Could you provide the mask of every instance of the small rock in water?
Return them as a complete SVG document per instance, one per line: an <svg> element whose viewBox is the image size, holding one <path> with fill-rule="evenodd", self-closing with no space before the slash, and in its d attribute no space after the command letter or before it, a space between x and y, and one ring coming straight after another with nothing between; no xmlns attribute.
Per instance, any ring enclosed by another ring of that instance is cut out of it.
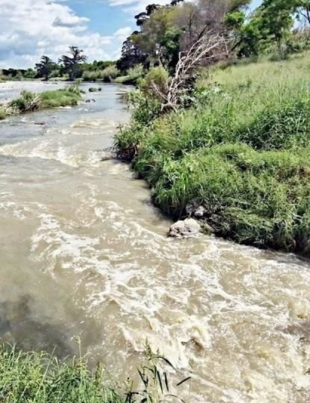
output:
<svg viewBox="0 0 310 403"><path fill-rule="evenodd" d="M194 213L194 215L196 218L200 218L204 217L207 213L207 211L205 207L201 206L199 206Z"/></svg>
<svg viewBox="0 0 310 403"><path fill-rule="evenodd" d="M88 99L84 101L87 103L93 103L97 101L94 99Z"/></svg>
<svg viewBox="0 0 310 403"><path fill-rule="evenodd" d="M189 218L190 219L186 219L183 221L181 220L177 222L171 226L168 235L170 237L176 237L176 238L193 236L199 234L201 230L201 227L199 223L193 219Z"/></svg>

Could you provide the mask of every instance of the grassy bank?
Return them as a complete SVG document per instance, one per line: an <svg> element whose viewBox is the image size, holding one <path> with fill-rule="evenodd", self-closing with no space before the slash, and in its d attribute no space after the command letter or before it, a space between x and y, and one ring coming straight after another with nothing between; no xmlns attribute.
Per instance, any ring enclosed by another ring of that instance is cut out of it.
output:
<svg viewBox="0 0 310 403"><path fill-rule="evenodd" d="M20 114L40 110L61 107L72 106L76 106L81 98L82 94L78 87L73 86L66 89L61 89L53 91L46 91L39 94L34 93L27 91L22 91L19 97L1 106L0 107L0 120L4 118L9 115Z"/></svg>
<svg viewBox="0 0 310 403"><path fill-rule="evenodd" d="M116 136L116 145L120 153L133 159L133 168L150 184L154 201L163 211L176 218L188 216L189 206L205 206L204 220L213 228L216 235L231 239L240 243L295 252L310 256L310 99L309 54L299 58L279 63L268 62L214 69L210 75L200 80L191 107L152 119L159 113L155 100L141 101L135 112L132 123Z"/></svg>
<svg viewBox="0 0 310 403"><path fill-rule="evenodd" d="M19 352L14 348L10 348L7 346L0 346L0 401L8 403L22 403L26 402L39 403L63 403L82 402L103 403L107 402L112 403L119 403L125 401L115 392L114 388L106 385L106 381L102 377L102 369L98 368L95 374L88 369L85 361L77 359L67 363L60 363L56 358L44 353L39 353L31 352L27 353Z"/></svg>
<svg viewBox="0 0 310 403"><path fill-rule="evenodd" d="M86 403L154 403L178 401L184 401L174 394L186 390L190 376L173 385L166 368L174 369L172 364L165 358L153 353L148 345L146 346L144 363L137 371L136 382L132 381L134 374L130 374L126 383L118 382L112 379L103 366L98 365L95 371L90 371L86 358L71 358L61 362L55 356L42 352L25 352L19 351L14 347L7 345L0 345L0 401L8 403L71 403L75 402Z"/></svg>

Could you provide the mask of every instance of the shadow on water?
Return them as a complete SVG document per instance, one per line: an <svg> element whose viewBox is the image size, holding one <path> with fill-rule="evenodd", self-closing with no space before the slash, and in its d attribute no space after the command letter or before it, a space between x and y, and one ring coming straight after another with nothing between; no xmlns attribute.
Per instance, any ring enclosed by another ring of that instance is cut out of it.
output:
<svg viewBox="0 0 310 403"><path fill-rule="evenodd" d="M76 352L69 337L64 334L59 328L48 323L42 323L33 318L31 307L32 297L25 295L15 302L5 302L0 304L0 340L5 343L16 344L18 348L25 350L45 350L51 353L54 352L57 357L62 358L71 354L75 354Z"/></svg>

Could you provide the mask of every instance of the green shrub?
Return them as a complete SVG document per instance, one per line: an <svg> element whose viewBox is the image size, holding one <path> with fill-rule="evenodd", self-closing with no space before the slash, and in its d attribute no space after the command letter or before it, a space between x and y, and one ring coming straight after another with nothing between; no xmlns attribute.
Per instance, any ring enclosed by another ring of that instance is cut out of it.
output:
<svg viewBox="0 0 310 403"><path fill-rule="evenodd" d="M82 77L84 81L100 81L109 82L113 81L116 77L118 77L120 73L116 66L115 65L111 65L102 70L97 70L93 71L89 70L84 71Z"/></svg>
<svg viewBox="0 0 310 403"><path fill-rule="evenodd" d="M86 81L92 81L103 80L104 74L103 75L103 70L98 70L94 71L84 71L82 77L83 80Z"/></svg>
<svg viewBox="0 0 310 403"><path fill-rule="evenodd" d="M116 83L125 84L131 84L133 85L137 83L139 79L141 79L142 78L144 73L144 69L142 65L139 64L132 68L131 68L128 70L126 75L124 76L117 77L115 80Z"/></svg>
<svg viewBox="0 0 310 403"><path fill-rule="evenodd" d="M107 82L111 82L112 81L121 74L120 73L120 72L115 65L112 65L107 67L102 71L103 81Z"/></svg>
<svg viewBox="0 0 310 403"><path fill-rule="evenodd" d="M154 84L161 93L165 94L167 90L167 85L169 81L169 74L167 70L162 66L158 66L151 69L147 74L144 79L142 79L139 85L140 88L144 94L149 96L153 96L158 98L158 96L162 102L162 98L159 96L158 91L154 90Z"/></svg>

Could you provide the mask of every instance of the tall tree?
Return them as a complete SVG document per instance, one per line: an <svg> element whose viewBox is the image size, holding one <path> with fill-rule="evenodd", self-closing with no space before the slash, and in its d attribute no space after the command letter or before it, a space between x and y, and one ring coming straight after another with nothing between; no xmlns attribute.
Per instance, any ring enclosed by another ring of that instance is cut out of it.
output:
<svg viewBox="0 0 310 403"><path fill-rule="evenodd" d="M87 56L83 55L84 51L75 46L71 46L70 45L69 50L70 55L63 55L59 60L59 61L63 66L65 70L69 75L69 80L74 81L76 79L77 75L80 70L80 64L86 62L87 58Z"/></svg>
<svg viewBox="0 0 310 403"><path fill-rule="evenodd" d="M261 22L261 30L263 31L273 39L274 39L277 45L280 58L282 55L282 45L283 41L289 34L292 28L294 23L293 14L295 6L295 0L264 0L262 4L259 9Z"/></svg>
<svg viewBox="0 0 310 403"><path fill-rule="evenodd" d="M47 81L49 78L49 76L54 69L56 65L56 63L51 60L48 56L44 56L44 54L41 58L41 61L35 65L35 69L37 72L37 76L42 77Z"/></svg>
<svg viewBox="0 0 310 403"><path fill-rule="evenodd" d="M294 1L295 5L295 9L298 19L301 20L303 19L309 26L310 24L310 0L296 0Z"/></svg>

